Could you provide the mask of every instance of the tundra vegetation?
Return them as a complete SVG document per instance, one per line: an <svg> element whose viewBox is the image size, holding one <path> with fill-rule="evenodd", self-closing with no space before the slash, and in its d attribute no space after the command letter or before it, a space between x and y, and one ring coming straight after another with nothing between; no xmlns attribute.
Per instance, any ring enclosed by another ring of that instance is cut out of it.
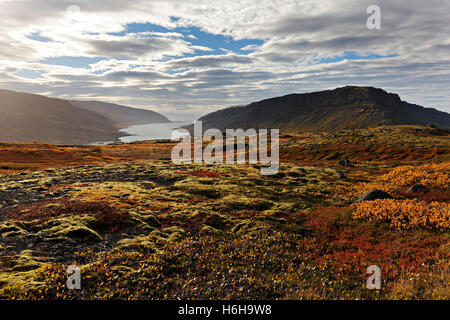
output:
<svg viewBox="0 0 450 320"><path fill-rule="evenodd" d="M0 143L0 298L5 299L427 299L450 299L449 277L450 235L450 134L431 127L399 126L324 133L280 134L280 168L276 175L262 176L258 165L175 165L169 160L174 141L159 141L91 147ZM371 264L381 267L382 290L366 289L367 269ZM81 268L81 290L70 290L66 287L67 269L72 264ZM371 190L381 190L390 194L392 198L356 202L360 196Z"/></svg>

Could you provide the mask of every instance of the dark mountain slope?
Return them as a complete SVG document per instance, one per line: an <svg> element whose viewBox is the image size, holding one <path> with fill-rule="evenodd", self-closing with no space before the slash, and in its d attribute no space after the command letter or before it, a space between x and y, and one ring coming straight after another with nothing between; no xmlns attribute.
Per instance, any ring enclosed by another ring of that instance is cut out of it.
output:
<svg viewBox="0 0 450 320"><path fill-rule="evenodd" d="M450 128L450 114L433 109L419 106L402 101L398 95L371 87L354 87L350 86L331 90L302 94L293 94L252 103L246 106L232 107L209 114L199 119L203 122L203 129L214 128L223 129L232 128L278 128L287 131L329 131L373 127L383 125L406 125L410 124L421 125L432 124L442 128Z"/></svg>
<svg viewBox="0 0 450 320"><path fill-rule="evenodd" d="M5 90L0 90L0 141L20 142L27 141L37 141L46 143L61 144L82 144L97 141L107 141L117 139L120 135L117 131L117 124L111 120L95 112L79 108L64 100L48 98L43 96L31 94L21 93Z"/></svg>
<svg viewBox="0 0 450 320"><path fill-rule="evenodd" d="M92 111L96 112L112 120L122 127L127 127L133 125L140 125L154 123L167 123L171 122L168 118L156 112L148 110L133 108L115 104L96 101L70 101L73 105Z"/></svg>

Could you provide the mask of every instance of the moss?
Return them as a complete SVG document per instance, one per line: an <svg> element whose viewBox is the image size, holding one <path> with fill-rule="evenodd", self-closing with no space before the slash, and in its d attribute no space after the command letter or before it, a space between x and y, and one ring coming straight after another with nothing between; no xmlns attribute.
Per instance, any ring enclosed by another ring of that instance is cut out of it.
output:
<svg viewBox="0 0 450 320"><path fill-rule="evenodd" d="M440 247L440 251L448 255L450 255L450 242L448 243L447 243L443 245Z"/></svg>
<svg viewBox="0 0 450 320"><path fill-rule="evenodd" d="M298 208L299 210L299 204L295 203L287 202L280 203L276 202L272 209L284 212L295 212Z"/></svg>
<svg viewBox="0 0 450 320"><path fill-rule="evenodd" d="M121 276L128 274L129 274L134 271L132 268L125 266L114 266L110 268L113 273L118 275Z"/></svg>
<svg viewBox="0 0 450 320"><path fill-rule="evenodd" d="M160 231L162 230L154 229L149 235L149 237L157 241L166 241L169 236L167 233Z"/></svg>
<svg viewBox="0 0 450 320"><path fill-rule="evenodd" d="M26 235L27 233L25 229L25 224L21 222L15 221L5 221L1 223L0 224L0 236L5 238L9 237L20 236Z"/></svg>
<svg viewBox="0 0 450 320"><path fill-rule="evenodd" d="M179 233L185 233L184 229L180 228L182 227L175 226L171 226L173 227L168 227L161 229L161 231L168 234Z"/></svg>
<svg viewBox="0 0 450 320"><path fill-rule="evenodd" d="M266 229L267 229L267 225L260 221L254 220L250 220L250 219L242 222L236 225L231 229L231 233L233 233L239 235L244 235L253 234L259 230Z"/></svg>
<svg viewBox="0 0 450 320"><path fill-rule="evenodd" d="M212 227L219 230L223 230L227 229L230 224L230 223L229 219L225 216L217 213L214 213L210 215L205 219L205 225Z"/></svg>
<svg viewBox="0 0 450 320"><path fill-rule="evenodd" d="M198 179L189 178L181 181L176 182L174 186L180 191L184 191L186 193L196 196L200 196L213 199L217 199L221 196L221 192L215 189L215 187L210 185L204 185L199 183Z"/></svg>
<svg viewBox="0 0 450 320"><path fill-rule="evenodd" d="M83 222L91 222L91 219L87 218L83 221L83 219L77 218L79 219L62 218L51 221L47 224L47 229L42 230L43 233L49 235L43 240L52 242L67 241L87 242L96 241L100 241L103 239L99 234L82 223Z"/></svg>
<svg viewBox="0 0 450 320"><path fill-rule="evenodd" d="M160 222L155 214L146 212L141 212L143 213L134 213L134 216L144 222L151 227L156 228L160 227L161 226L161 222Z"/></svg>
<svg viewBox="0 0 450 320"><path fill-rule="evenodd" d="M0 273L0 299L7 299L15 296L18 292L26 290L30 288L38 288L44 285L41 281L36 281L40 273L40 268L28 271L24 271L4 272Z"/></svg>
<svg viewBox="0 0 450 320"><path fill-rule="evenodd" d="M40 262L36 261L33 257L33 251L29 250L24 250L19 255L15 257L14 265L11 270L14 271L21 271L19 272L34 270L38 268L42 265L42 262Z"/></svg>
<svg viewBox="0 0 450 320"><path fill-rule="evenodd" d="M220 237L225 235L226 234L222 231L210 226L204 226L200 231L200 235L203 236L216 236Z"/></svg>
<svg viewBox="0 0 450 320"><path fill-rule="evenodd" d="M138 236L133 238L120 240L117 244L116 249L119 250L133 250L139 248L139 249L143 249L151 251L155 251L156 249L154 242L153 242L149 236Z"/></svg>
<svg viewBox="0 0 450 320"><path fill-rule="evenodd" d="M169 235L167 239L167 240L171 242L180 240L185 234L185 232L182 228L177 226L172 226L174 227L168 227L161 230L163 232Z"/></svg>
<svg viewBox="0 0 450 320"><path fill-rule="evenodd" d="M265 210L269 209L273 206L273 202L271 201L259 198L250 198L243 196L229 195L222 199L223 204L229 208L233 210L253 209L260 210Z"/></svg>

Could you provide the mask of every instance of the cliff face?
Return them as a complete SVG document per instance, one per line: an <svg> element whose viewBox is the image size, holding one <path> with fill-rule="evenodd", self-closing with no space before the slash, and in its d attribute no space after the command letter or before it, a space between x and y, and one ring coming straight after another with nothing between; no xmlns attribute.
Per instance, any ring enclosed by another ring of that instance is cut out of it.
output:
<svg viewBox="0 0 450 320"><path fill-rule="evenodd" d="M383 125L409 125L413 124L422 125L432 124L442 128L450 128L450 114L433 109L428 109L402 101L398 95L371 87L344 87L333 90L302 94L293 94L252 103L246 106L232 107L209 114L200 119L205 129L212 128L224 129L229 128L278 128L290 131L329 131L373 127Z"/></svg>

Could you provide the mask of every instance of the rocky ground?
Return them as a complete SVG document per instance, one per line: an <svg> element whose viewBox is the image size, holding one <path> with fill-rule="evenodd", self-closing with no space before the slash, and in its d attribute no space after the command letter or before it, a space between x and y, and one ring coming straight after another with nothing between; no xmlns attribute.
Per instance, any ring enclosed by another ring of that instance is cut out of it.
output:
<svg viewBox="0 0 450 320"><path fill-rule="evenodd" d="M450 169L448 159L449 142L448 135L424 128L417 134L414 127L318 135L284 136L281 147L282 165L276 176L261 176L259 165L190 165L176 166L164 160L171 146L170 142L111 146L76 150L68 159L58 147L32 147L36 158L25 157L11 162L11 149L30 155L30 148L6 146L0 154L0 160L14 165L4 166L0 189L0 297L7 299L149 299L182 298L307 299L449 298L449 232L450 228L449 195ZM380 265L383 273L383 288L379 292L365 289L366 269L371 264ZM67 266L78 264L82 271L82 290L69 291L65 286ZM378 188L389 194L389 199L355 202L361 195ZM383 162L366 159L375 152L383 156ZM413 161L421 152L428 152L420 162ZM77 151L80 156L79 166L73 163ZM333 144L347 146L331 150ZM25 168L34 163L34 169Z"/></svg>

